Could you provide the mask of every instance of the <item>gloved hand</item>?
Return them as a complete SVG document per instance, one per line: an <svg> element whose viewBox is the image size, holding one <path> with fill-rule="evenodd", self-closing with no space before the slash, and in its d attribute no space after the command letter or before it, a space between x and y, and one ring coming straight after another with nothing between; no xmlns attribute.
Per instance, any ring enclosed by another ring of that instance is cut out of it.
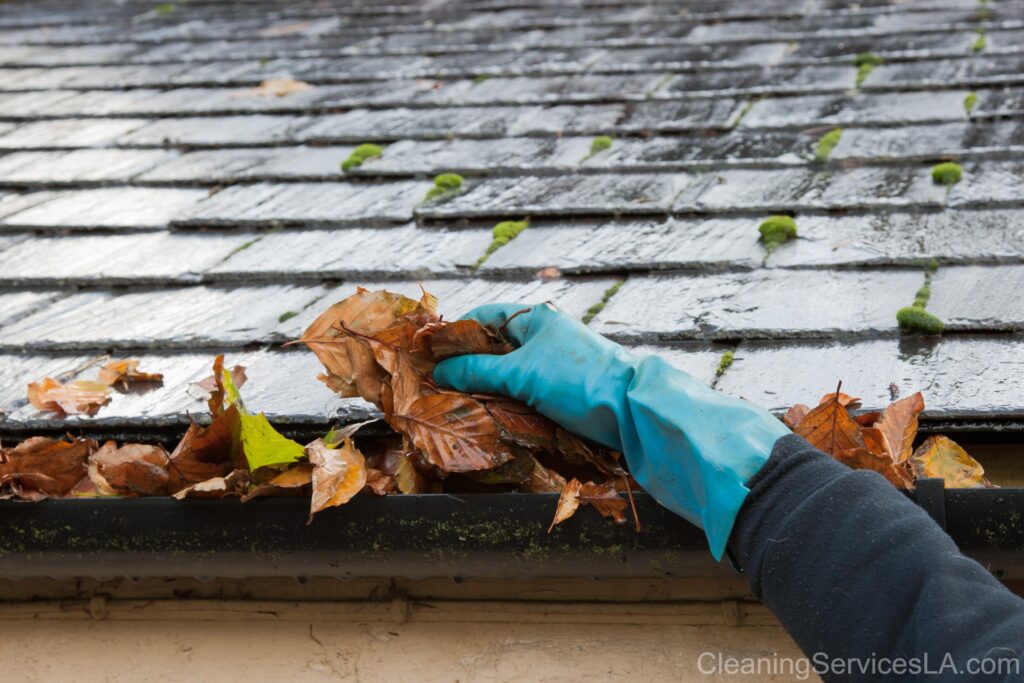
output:
<svg viewBox="0 0 1024 683"><path fill-rule="evenodd" d="M461 391L504 394L518 399L570 430L623 453L635 481L664 506L705 530L714 558L721 559L737 514L748 492L745 483L766 461L776 440L791 432L768 412L745 401L723 395L656 356L637 357L550 305L490 304L475 309L466 316L494 329L510 321L504 333L520 347L506 355L470 355L448 358L437 365L433 376L439 384ZM529 312L515 316L526 307Z"/></svg>

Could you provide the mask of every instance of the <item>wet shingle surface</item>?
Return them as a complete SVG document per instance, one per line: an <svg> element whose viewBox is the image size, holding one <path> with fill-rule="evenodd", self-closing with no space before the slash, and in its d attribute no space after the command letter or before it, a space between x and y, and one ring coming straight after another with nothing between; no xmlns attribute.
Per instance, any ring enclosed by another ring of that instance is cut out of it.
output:
<svg viewBox="0 0 1024 683"><path fill-rule="evenodd" d="M925 390L931 418L976 421L1024 417L1024 47L1024 1L902 0L719 3L706 0L576 0L556 6L537 0L235 2L5 2L0 30L0 432L92 425L104 429L183 425L204 406L188 385L206 376L217 352L249 367L248 403L281 423L318 425L372 414L363 402L338 399L317 381L318 363L309 352L280 344L298 336L323 307L366 285L417 295L420 283L439 297L449 318L485 301L554 301L594 329L644 353L657 352L703 381L776 410L821 396L839 381L875 408L898 391ZM91 378L90 362L107 354L141 358L144 370L165 373L164 387L115 396L95 417L60 420L25 405L25 383L47 376ZM941 338L902 334L895 320L935 268L928 308L947 323ZM772 213L795 216L799 236L769 253L759 240L758 225ZM530 227L481 263L496 221L529 220ZM425 202L434 176L450 171L465 177L459 191ZM381 145L382 154L344 172L340 164L363 142ZM959 161L963 177L951 187L933 181L933 164ZM307 86L279 95L258 86L269 79L295 79ZM876 54L881 62L858 80L856 56ZM732 367L716 373L723 352L735 351Z"/></svg>

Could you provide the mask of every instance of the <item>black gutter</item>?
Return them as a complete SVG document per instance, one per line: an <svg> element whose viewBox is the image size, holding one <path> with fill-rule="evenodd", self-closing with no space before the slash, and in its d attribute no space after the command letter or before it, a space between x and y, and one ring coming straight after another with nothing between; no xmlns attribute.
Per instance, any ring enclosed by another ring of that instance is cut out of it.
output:
<svg viewBox="0 0 1024 683"><path fill-rule="evenodd" d="M51 500L35 503L0 501L0 577L220 577L225 578L330 576L349 578L493 577L497 578L734 577L730 564L713 562L701 532L642 494L635 496L643 531L636 533L632 524L616 525L587 507L548 535L557 495L507 494L359 496L342 507L324 511L307 527L308 498L261 498L242 505L238 500L175 500L167 498ZM944 490L925 485L916 494L931 514L944 516L948 531L967 554L976 558L999 578L1024 579L1024 489Z"/></svg>

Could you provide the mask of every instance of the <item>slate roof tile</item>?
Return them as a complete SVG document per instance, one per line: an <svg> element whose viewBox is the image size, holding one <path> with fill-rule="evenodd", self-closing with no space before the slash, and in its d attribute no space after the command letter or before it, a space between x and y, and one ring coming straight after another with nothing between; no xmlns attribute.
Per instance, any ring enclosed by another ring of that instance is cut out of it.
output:
<svg viewBox="0 0 1024 683"><path fill-rule="evenodd" d="M1020 348L1024 340L1024 202L1020 156L1024 141L1024 4L1006 1L980 10L975 0L752 2L569 0L558 5L532 0L245 3L193 0L167 14L140 0L112 3L8 2L0 19L0 368L0 432L66 428L70 421L106 428L183 425L204 408L186 387L206 375L216 352L249 366L246 402L281 422L321 425L375 414L361 401L337 399L314 378L320 369L312 353L278 345L297 336L323 308L363 284L418 296L421 283L439 297L449 318L487 301L551 301L640 353L657 352L703 381L776 410L815 399L841 379L872 408L890 400L889 387L927 391L930 419L1024 419ZM63 421L25 406L24 384L47 375L92 376L88 362L114 351L168 376L162 389L117 396L95 417ZM936 263L928 308L948 323L942 338L899 335L894 312L913 301L931 259ZM799 236L767 254L756 228L769 213L795 215ZM502 219L529 219L531 226L476 267ZM259 96L252 88L271 76L303 79L316 87L282 97ZM424 204L431 177L445 171L466 176L461 193ZM932 182L931 165L948 158L962 163L964 177L950 189ZM383 155L345 173L338 166L357 144L382 143ZM858 86L854 56L867 51L884 59ZM820 137L837 126L843 129L827 160L815 158ZM720 378L715 373L723 351L735 349L736 361ZM591 154L594 137L612 136L611 148ZM985 50L972 52L978 29L985 29Z"/></svg>

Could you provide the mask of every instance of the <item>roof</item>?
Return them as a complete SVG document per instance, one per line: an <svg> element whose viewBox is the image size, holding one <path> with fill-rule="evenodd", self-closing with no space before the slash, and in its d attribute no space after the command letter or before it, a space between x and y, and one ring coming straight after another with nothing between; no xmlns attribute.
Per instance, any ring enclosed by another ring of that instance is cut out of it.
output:
<svg viewBox="0 0 1024 683"><path fill-rule="evenodd" d="M450 317L488 301L554 301L576 317L594 311L591 328L645 352L656 351L702 380L775 410L822 395L840 380L870 408L889 402L891 390L925 390L931 418L1024 418L1024 161L1024 3L1008 0L989 6L970 0L756 2L572 0L553 6L540 0L235 3L210 0L93 2L6 2L0 21L0 405L4 432L62 428L176 427L204 409L186 387L208 374L215 353L249 367L246 401L280 423L316 425L373 413L365 402L338 399L315 379L320 367L312 353L279 345L296 337L321 309L361 285L414 294L422 281ZM25 405L25 384L46 375L89 376L88 360L106 353L141 358L143 370L165 373L163 389L117 396L94 417L57 419ZM900 335L895 311L913 302L931 259L938 261L927 309L947 322L941 338ZM757 225L773 213L795 214L799 237L766 256ZM497 221L525 218L531 225L474 271ZM456 171L465 177L462 194L444 201L422 202L435 174ZM943 158L960 160L964 178L951 188L934 184L930 167ZM252 92L270 78L293 78L315 86L279 98ZM366 141L385 145L383 155L345 173L338 165ZM843 133L826 160L814 160L820 137L839 126ZM880 56L858 86L857 54ZM590 155L594 137L612 135L612 148ZM720 377L715 373L726 350L736 358Z"/></svg>

